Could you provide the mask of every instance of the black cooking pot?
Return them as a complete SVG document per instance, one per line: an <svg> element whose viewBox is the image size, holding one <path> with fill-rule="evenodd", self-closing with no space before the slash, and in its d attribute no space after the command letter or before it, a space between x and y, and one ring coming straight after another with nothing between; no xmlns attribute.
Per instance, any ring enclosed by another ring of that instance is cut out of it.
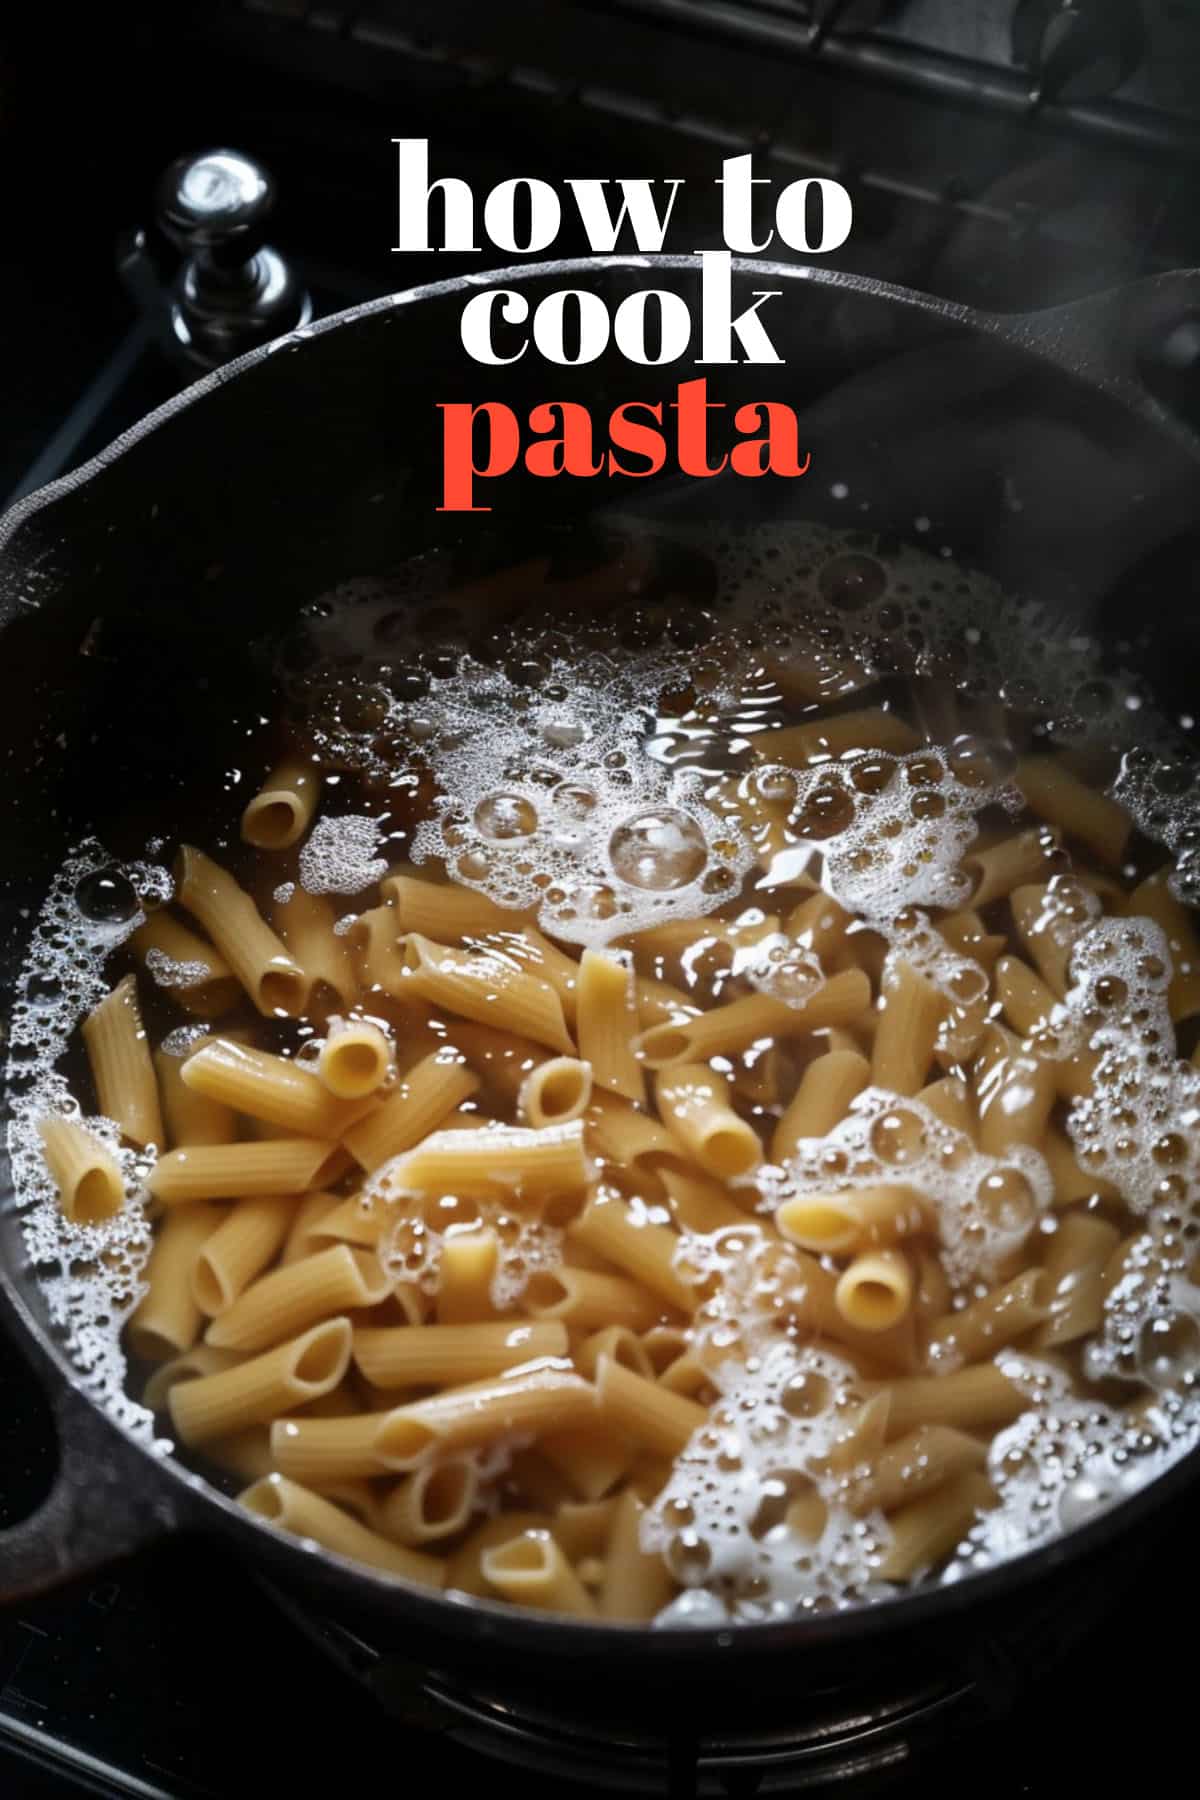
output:
<svg viewBox="0 0 1200 1800"><path fill-rule="evenodd" d="M708 370L714 400L786 399L799 410L813 468L803 480L544 480L517 473L484 486L485 515L439 513L438 402L503 398L521 412L539 400L585 399L599 420L620 400L665 398L696 366L635 370L615 358L575 371L523 360L494 371L469 365L457 342L458 315L473 286L451 281L367 305L258 351L190 388L83 469L23 501L0 525L0 734L9 805L2 884L4 983L11 994L30 921L68 844L92 828L114 854L141 854L151 831L177 836L190 815L189 769L211 770L211 749L263 701L246 645L348 574L377 572L428 547L457 544L467 565L542 550L555 530L616 499L662 518L808 516L909 535L1103 630L1124 632L1151 619L1160 682L1185 694L1194 669L1195 628L1179 606L1193 563L1192 519L1200 517L1200 446L1170 404L1171 350L1200 312L1200 271L1174 274L1039 315L1002 319L840 274L746 262L734 267L738 310L765 287L780 291L767 315L784 368ZM178 1463L136 1442L99 1407L53 1337L8 1191L0 1221L0 1281L6 1313L55 1405L62 1461L51 1496L31 1519L0 1534L0 1596L25 1596L173 1531L213 1531L308 1602L360 1620L408 1660L488 1682L491 1691L576 1708L596 1693L644 1721L720 1720L800 1705L804 1693L934 1652L950 1666L979 1639L1043 1617L1067 1582L1136 1545L1146 1516L1200 1473L1200 1449L1150 1488L1069 1537L959 1584L925 1589L860 1612L737 1629L645 1630L568 1622L415 1591L283 1536ZM691 259L653 258L531 266L487 278L530 296L577 284L616 299L650 283L698 298Z"/></svg>

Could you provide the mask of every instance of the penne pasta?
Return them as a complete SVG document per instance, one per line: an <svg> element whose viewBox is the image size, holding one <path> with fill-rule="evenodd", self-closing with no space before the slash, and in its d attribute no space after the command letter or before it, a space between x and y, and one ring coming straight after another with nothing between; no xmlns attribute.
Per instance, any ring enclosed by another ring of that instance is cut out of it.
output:
<svg viewBox="0 0 1200 1800"><path fill-rule="evenodd" d="M683 1063L658 1072L655 1084L655 1097L659 1114L685 1155L695 1160L703 1169L726 1180L748 1174L762 1159L762 1148L756 1132L731 1107L729 1082L700 1063Z"/></svg>
<svg viewBox="0 0 1200 1800"><path fill-rule="evenodd" d="M895 1510L888 1520L890 1542L878 1571L884 1581L911 1581L943 1559L964 1539L978 1516L995 1504L996 1496L985 1476L977 1470L967 1470L927 1495Z"/></svg>
<svg viewBox="0 0 1200 1800"><path fill-rule="evenodd" d="M983 1362L941 1375L914 1376L892 1382L887 1389L890 1401L888 1428L890 1434L901 1438L922 1425L945 1425L969 1432L995 1429L1012 1422L1028 1405L1027 1399L994 1362Z"/></svg>
<svg viewBox="0 0 1200 1800"><path fill-rule="evenodd" d="M364 1100L339 1098L309 1069L303 1068L292 1058L282 1057L228 1038L212 1038L190 1056L183 1065L180 1078L187 1087L236 1111L298 1135L335 1141L363 1114Z"/></svg>
<svg viewBox="0 0 1200 1800"><path fill-rule="evenodd" d="M1047 1318L1036 1330L1032 1342L1037 1349L1052 1349L1075 1342L1096 1330L1103 1318L1105 1298L1104 1273L1120 1241L1120 1232L1111 1223L1086 1213L1074 1213L1058 1219L1055 1232L1047 1241L1042 1263L1048 1285Z"/></svg>
<svg viewBox="0 0 1200 1800"><path fill-rule="evenodd" d="M656 1070L746 1050L752 1043L813 1032L857 1019L870 1005L870 981L860 969L849 969L834 975L805 1003L794 1007L764 995L754 995L677 1022L654 1025L633 1040L634 1051L648 1067Z"/></svg>
<svg viewBox="0 0 1200 1800"><path fill-rule="evenodd" d="M391 874L380 883L380 892L394 913L397 933L401 936L415 933L440 943L456 944L465 938L518 929L528 913L501 907L467 888L402 874Z"/></svg>
<svg viewBox="0 0 1200 1800"><path fill-rule="evenodd" d="M391 1292L391 1285L374 1256L339 1243L258 1277L216 1315L206 1332L206 1343L252 1353L294 1336L323 1319L358 1308L378 1306Z"/></svg>
<svg viewBox="0 0 1200 1800"><path fill-rule="evenodd" d="M181 1077L185 1058L159 1049L153 1059L162 1113L165 1144L173 1148L199 1144L232 1143L237 1136L237 1120L233 1109L189 1087Z"/></svg>
<svg viewBox="0 0 1200 1800"><path fill-rule="evenodd" d="M645 1101L645 1082L642 1067L633 1051L632 1041L641 1029L632 972L615 954L589 949L584 952L579 967L577 995L577 1031L580 1055L591 1067L592 1077L598 1086L637 1104Z"/></svg>
<svg viewBox="0 0 1200 1800"><path fill-rule="evenodd" d="M635 1332L647 1330L662 1314L662 1300L631 1280L595 1271L566 1268L536 1271L528 1280L522 1299L523 1308L536 1319L560 1321L570 1329L588 1331L609 1325L623 1326Z"/></svg>
<svg viewBox="0 0 1200 1800"><path fill-rule="evenodd" d="M681 1312L690 1313L698 1302L698 1292L680 1276L674 1259L681 1240L670 1228L642 1219L618 1194L601 1191L590 1200L580 1217L567 1228L568 1244L578 1243L593 1250Z"/></svg>
<svg viewBox="0 0 1200 1800"><path fill-rule="evenodd" d="M395 1543L359 1523L331 1501L275 1473L245 1489L238 1497L240 1504L256 1516L295 1535L316 1542L326 1550L417 1585L436 1588L442 1585L445 1570L439 1560Z"/></svg>
<svg viewBox="0 0 1200 1800"><path fill-rule="evenodd" d="M974 1361L989 1355L1026 1335L1045 1320L1049 1309L1050 1283L1043 1269L1027 1269L1004 1286L932 1325L928 1334L931 1357Z"/></svg>
<svg viewBox="0 0 1200 1800"><path fill-rule="evenodd" d="M301 1335L258 1356L239 1361L222 1371L174 1382L165 1396L174 1428L183 1443L197 1445L273 1419L333 1389L340 1382L349 1363L352 1333L349 1322L343 1318L323 1322Z"/></svg>
<svg viewBox="0 0 1200 1800"><path fill-rule="evenodd" d="M610 1357L601 1355L597 1363L596 1388L602 1419L641 1447L672 1458L683 1450L693 1434L708 1421L706 1408L627 1369Z"/></svg>
<svg viewBox="0 0 1200 1800"><path fill-rule="evenodd" d="M773 1161L784 1162L792 1155L801 1139L825 1137L849 1111L852 1102L871 1080L871 1065L858 1051L832 1050L814 1060L804 1072L795 1095L776 1123L770 1144Z"/></svg>
<svg viewBox="0 0 1200 1800"><path fill-rule="evenodd" d="M835 1290L835 1301L841 1314L852 1327L865 1332L886 1331L897 1325L910 1309L913 1296L912 1272L903 1254L893 1249L862 1251L838 1278Z"/></svg>
<svg viewBox="0 0 1200 1800"><path fill-rule="evenodd" d="M355 917L346 930L345 941L353 957L358 985L370 1003L380 996L397 996L401 994L405 973L403 950L393 907L382 905L364 910Z"/></svg>
<svg viewBox="0 0 1200 1800"><path fill-rule="evenodd" d="M524 1078L518 1098L518 1111L526 1123L536 1129L568 1123L583 1116L591 1097L592 1085L592 1070L589 1062L570 1057L556 1057L544 1060Z"/></svg>
<svg viewBox="0 0 1200 1800"><path fill-rule="evenodd" d="M443 1007L467 1019L518 1035L568 1055L575 1051L567 1029L560 997L548 981L524 972L513 959L493 953L455 953L413 932L402 941L405 972L410 989L434 1008Z"/></svg>
<svg viewBox="0 0 1200 1800"><path fill-rule="evenodd" d="M848 1484L844 1501L851 1512L860 1516L877 1508L887 1513L943 1485L949 1480L970 1470L982 1468L986 1460L986 1448L974 1437L945 1425L923 1425L892 1442L877 1455L867 1472Z"/></svg>
<svg viewBox="0 0 1200 1800"><path fill-rule="evenodd" d="M445 1130L434 1133L412 1150L394 1160L388 1170L388 1186L393 1193L412 1192L451 1193L510 1190L531 1198L577 1193L586 1187L592 1175L584 1148L582 1121L577 1121L540 1130L496 1125L483 1130Z"/></svg>
<svg viewBox="0 0 1200 1800"><path fill-rule="evenodd" d="M1189 909L1174 897L1167 884L1170 870L1160 870L1143 881L1127 896L1123 896L1122 911L1128 916L1149 918L1162 929L1167 940L1171 958L1172 975L1168 991L1168 1004L1171 1017L1175 1022L1191 1018L1200 1012L1200 942Z"/></svg>
<svg viewBox="0 0 1200 1800"><path fill-rule="evenodd" d="M348 934L337 930L338 916L327 897L308 894L300 884L292 884L285 900L276 899L272 911L272 924L289 953L300 966L308 986L310 1005L351 1007L359 997L359 982Z"/></svg>
<svg viewBox="0 0 1200 1800"><path fill-rule="evenodd" d="M300 965L262 918L249 895L214 861L191 846L183 846L178 860L176 901L199 920L258 1010L267 1016L299 1014L308 999L308 982Z"/></svg>
<svg viewBox="0 0 1200 1800"><path fill-rule="evenodd" d="M1026 830L983 849L976 850L963 859L963 868L973 882L970 900L971 908L978 910L1028 884L1046 880L1060 863L1061 832L1045 826Z"/></svg>
<svg viewBox="0 0 1200 1800"><path fill-rule="evenodd" d="M885 972L879 1021L872 1050L871 1068L873 1084L900 1095L913 1096L925 1085L933 1056L938 1029L947 1004L936 988L905 961Z"/></svg>
<svg viewBox="0 0 1200 1800"><path fill-rule="evenodd" d="M354 1363L373 1388L385 1389L451 1386L498 1376L507 1370L568 1355L567 1327L560 1321L503 1320L494 1322L420 1325L376 1329L368 1327L355 1330L353 1349Z"/></svg>
<svg viewBox="0 0 1200 1800"><path fill-rule="evenodd" d="M290 1199L276 1196L261 1196L241 1201L227 1211L222 1221L200 1246L192 1270L192 1296L202 1313L213 1317L231 1307L244 1290L275 1256L287 1236L294 1206Z"/></svg>
<svg viewBox="0 0 1200 1800"><path fill-rule="evenodd" d="M499 1263L499 1243L496 1232L488 1227L451 1234L443 1243L439 1262L436 1313L438 1324L457 1324L490 1320L498 1310L492 1299L492 1286Z"/></svg>
<svg viewBox="0 0 1200 1800"><path fill-rule="evenodd" d="M192 1294L192 1276L201 1248L226 1216L222 1208L202 1202L169 1212L156 1236L143 1277L147 1291L130 1318L127 1335L132 1352L143 1361L163 1362L190 1349L200 1334L203 1315Z"/></svg>
<svg viewBox="0 0 1200 1800"><path fill-rule="evenodd" d="M1075 775L1061 758L1045 755L1024 756L1018 763L1015 779L1031 811L1084 844L1109 867L1120 864L1132 826L1129 816L1119 804Z"/></svg>
<svg viewBox="0 0 1200 1800"><path fill-rule="evenodd" d="M345 1102L357 1102L375 1094L388 1079L392 1065L392 1049L387 1035L377 1026L364 1019L333 1023L319 1054L317 1069L318 1077L330 1094Z"/></svg>
<svg viewBox="0 0 1200 1800"><path fill-rule="evenodd" d="M261 850L279 851L294 845L309 830L319 803L322 781L319 769L312 761L293 756L278 763L267 775L260 790L242 811L241 834L243 841Z"/></svg>
<svg viewBox="0 0 1200 1800"><path fill-rule="evenodd" d="M425 1056L402 1076L382 1104L343 1132L343 1144L360 1166L369 1172L422 1142L479 1088L479 1078L467 1067L458 1051L448 1045Z"/></svg>
<svg viewBox="0 0 1200 1800"><path fill-rule="evenodd" d="M125 1179L119 1163L99 1138L75 1120L62 1117L47 1117L38 1122L38 1131L48 1170L58 1190L61 1211L66 1219L76 1224L91 1224L112 1217L123 1209L125 1198Z"/></svg>
<svg viewBox="0 0 1200 1800"><path fill-rule="evenodd" d="M897 1183L804 1194L784 1201L774 1215L781 1237L813 1252L832 1255L856 1254L872 1247L890 1247L935 1229L935 1212L923 1195L907 1184Z"/></svg>
<svg viewBox="0 0 1200 1800"><path fill-rule="evenodd" d="M413 1547L457 1536L467 1525L480 1504L479 1477L475 1462L468 1456L455 1456L417 1470L396 1485L379 1508L379 1529L389 1539Z"/></svg>
<svg viewBox="0 0 1200 1800"><path fill-rule="evenodd" d="M591 1617L595 1610L594 1603L548 1530L528 1530L481 1552L480 1566L484 1579L495 1593L514 1604L574 1616Z"/></svg>
<svg viewBox="0 0 1200 1800"><path fill-rule="evenodd" d="M128 975L87 1016L80 1030L88 1055L100 1112L118 1124L123 1137L141 1148L165 1143L154 1064L140 1014L135 977Z"/></svg>
<svg viewBox="0 0 1200 1800"><path fill-rule="evenodd" d="M379 1453L393 1457L416 1457L435 1449L438 1454L482 1444L509 1433L530 1432L536 1435L568 1428L596 1417L596 1390L573 1373L554 1369L516 1369L494 1380L447 1391L432 1398L394 1408L379 1427L378 1442Z"/></svg>
<svg viewBox="0 0 1200 1800"><path fill-rule="evenodd" d="M344 1163L336 1145L323 1140L295 1137L241 1143L191 1146L171 1151L157 1162L146 1183L151 1193L166 1207L197 1199L301 1193L332 1178Z"/></svg>
<svg viewBox="0 0 1200 1800"><path fill-rule="evenodd" d="M761 760L794 768L838 758L850 753L873 749L900 754L911 752L920 746L921 738L915 729L893 712L875 708L867 708L796 726L751 734L750 741Z"/></svg>

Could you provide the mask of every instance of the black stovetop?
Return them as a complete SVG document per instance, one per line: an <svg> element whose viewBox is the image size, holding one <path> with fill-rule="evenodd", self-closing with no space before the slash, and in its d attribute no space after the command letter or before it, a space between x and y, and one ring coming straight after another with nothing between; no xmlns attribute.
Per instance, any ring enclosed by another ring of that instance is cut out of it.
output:
<svg viewBox="0 0 1200 1800"><path fill-rule="evenodd" d="M858 211L843 265L1000 310L1050 304L1173 264L1200 264L1195 168L1200 118L1173 144L1136 135L1159 85L1183 123L1189 95L1200 113L1200 14L1162 4L1148 10L1194 50L1150 65L1110 107L1038 114L970 92L970 54L996 62L1002 5L892 7L878 37L834 39L819 63L791 53L788 32L822 6L748 0L743 9L713 0L623 0L607 10L583 0L484 8L465 0L356 6L289 0L178 1L170 17L115 29L109 7L90 26L71 19L73 55L56 55L54 6L0 25L0 145L16 155L0 303L0 504L90 455L175 387L115 281L111 253L118 229L140 222L157 171L180 151L223 140L264 158L281 181L278 241L296 254L322 313L454 269L390 256L392 136L429 135L439 172L465 174L483 188L508 175L666 174L708 184L720 158L752 147L776 182L835 170L851 187ZM188 1537L0 1616L0 1796L136 1795L148 1800L220 1800L413 1784L564 1800L562 1779L485 1761L472 1747L478 1736L417 1695L385 1703L373 1650L330 1620L301 1628L227 1547ZM944 1715L913 1754L862 1760L861 1778L807 1790L1042 1800L1169 1780L1190 1752L1200 1560L1186 1509L1157 1524L1136 1569L1119 1555L1101 1621L1053 1674L1028 1682L1012 1666L982 1680L975 1705ZM25 1516L49 1482L55 1452L47 1412L15 1349L0 1333L0 1524ZM933 29L971 14L975 49L955 63ZM937 79L932 89L887 73L907 55L905 30ZM725 1787L733 1797L760 1792L744 1772ZM612 1782L569 1790L596 1799Z"/></svg>

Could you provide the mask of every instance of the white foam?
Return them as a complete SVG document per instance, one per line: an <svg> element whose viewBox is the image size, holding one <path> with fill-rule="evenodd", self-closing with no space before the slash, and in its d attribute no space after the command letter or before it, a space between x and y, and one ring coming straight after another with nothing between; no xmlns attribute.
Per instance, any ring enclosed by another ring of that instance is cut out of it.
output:
<svg viewBox="0 0 1200 1800"><path fill-rule="evenodd" d="M319 819L300 853L299 865L300 885L310 894L356 895L387 875L387 860L378 855L382 834L378 821L365 814Z"/></svg>

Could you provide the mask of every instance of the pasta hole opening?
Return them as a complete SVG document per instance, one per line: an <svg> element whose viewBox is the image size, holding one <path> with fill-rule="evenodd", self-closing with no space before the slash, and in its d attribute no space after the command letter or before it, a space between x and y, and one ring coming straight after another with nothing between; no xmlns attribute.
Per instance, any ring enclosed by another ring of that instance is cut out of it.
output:
<svg viewBox="0 0 1200 1800"><path fill-rule="evenodd" d="M287 1506L280 1478L268 1475L243 1491L239 1497L239 1504L250 1512L270 1522L281 1523L286 1516Z"/></svg>
<svg viewBox="0 0 1200 1800"><path fill-rule="evenodd" d="M422 1519L427 1526L444 1528L464 1517L468 1508L474 1483L471 1468L465 1463L447 1463L432 1471L422 1485L420 1507Z"/></svg>
<svg viewBox="0 0 1200 1800"><path fill-rule="evenodd" d="M803 1247L832 1251L848 1248L857 1235L857 1227L846 1211L836 1206L793 1201L778 1209L777 1222L784 1235Z"/></svg>
<svg viewBox="0 0 1200 1800"><path fill-rule="evenodd" d="M202 1254L195 1265L192 1281L192 1296L203 1313L210 1317L216 1316L231 1304L235 1296L230 1292L227 1279L209 1258Z"/></svg>
<svg viewBox="0 0 1200 1800"><path fill-rule="evenodd" d="M343 1318L331 1321L314 1331L291 1363L291 1373L296 1382L316 1393L326 1391L337 1383L345 1373L350 1357L352 1333L349 1321Z"/></svg>
<svg viewBox="0 0 1200 1800"><path fill-rule="evenodd" d="M641 1059L653 1066L665 1066L682 1061L690 1054L690 1039L684 1030L669 1026L654 1027L639 1039Z"/></svg>
<svg viewBox="0 0 1200 1800"><path fill-rule="evenodd" d="M489 1577L493 1574L502 1576L523 1575L532 1577L550 1574L552 1569L552 1554L550 1533L543 1531L529 1531L484 1553L482 1564L484 1574Z"/></svg>
<svg viewBox="0 0 1200 1800"><path fill-rule="evenodd" d="M529 1311L545 1316L551 1316L570 1301L571 1290L567 1280L552 1271L542 1270L530 1276L525 1289L525 1303Z"/></svg>
<svg viewBox="0 0 1200 1800"><path fill-rule="evenodd" d="M304 1009L308 995L308 987L305 977L297 970L273 969L265 972L259 983L259 996L260 1010L269 1015L298 1016Z"/></svg>
<svg viewBox="0 0 1200 1800"><path fill-rule="evenodd" d="M303 825L302 813L294 798L287 796L278 796L262 801L249 811L243 829L243 839L254 847L265 850L284 849L295 841Z"/></svg>
<svg viewBox="0 0 1200 1800"><path fill-rule="evenodd" d="M584 1084L579 1071L572 1070L557 1070L545 1077L540 1087L538 1098L540 1109L547 1122L568 1120L579 1110L584 1098Z"/></svg>
<svg viewBox="0 0 1200 1800"><path fill-rule="evenodd" d="M392 1293L391 1282L385 1271L381 1268L377 1257L370 1252L359 1249L347 1249L347 1253L352 1261L359 1277L360 1293L360 1303L366 1305L381 1305Z"/></svg>
<svg viewBox="0 0 1200 1800"><path fill-rule="evenodd" d="M121 1208L124 1196L107 1174L101 1169L92 1169L83 1175L75 1190L74 1219L81 1223L93 1223L112 1216Z"/></svg>
<svg viewBox="0 0 1200 1800"><path fill-rule="evenodd" d="M857 1282L852 1289L853 1296L854 1322L868 1329L883 1329L896 1322L904 1310L903 1296L893 1286L881 1280L868 1278Z"/></svg>
<svg viewBox="0 0 1200 1800"><path fill-rule="evenodd" d="M760 1158L760 1148L752 1132L722 1128L711 1133L705 1141L705 1152L714 1171L723 1177L727 1178L747 1173Z"/></svg>
<svg viewBox="0 0 1200 1800"><path fill-rule="evenodd" d="M375 1453L386 1466L399 1470L412 1467L437 1444L438 1434L431 1426L417 1419L392 1416L381 1424L375 1438Z"/></svg>
<svg viewBox="0 0 1200 1800"><path fill-rule="evenodd" d="M376 1048L367 1044L355 1043L337 1047L330 1060L329 1072L336 1084L335 1091L344 1097L354 1098L369 1092L381 1082L386 1071L384 1059Z"/></svg>

